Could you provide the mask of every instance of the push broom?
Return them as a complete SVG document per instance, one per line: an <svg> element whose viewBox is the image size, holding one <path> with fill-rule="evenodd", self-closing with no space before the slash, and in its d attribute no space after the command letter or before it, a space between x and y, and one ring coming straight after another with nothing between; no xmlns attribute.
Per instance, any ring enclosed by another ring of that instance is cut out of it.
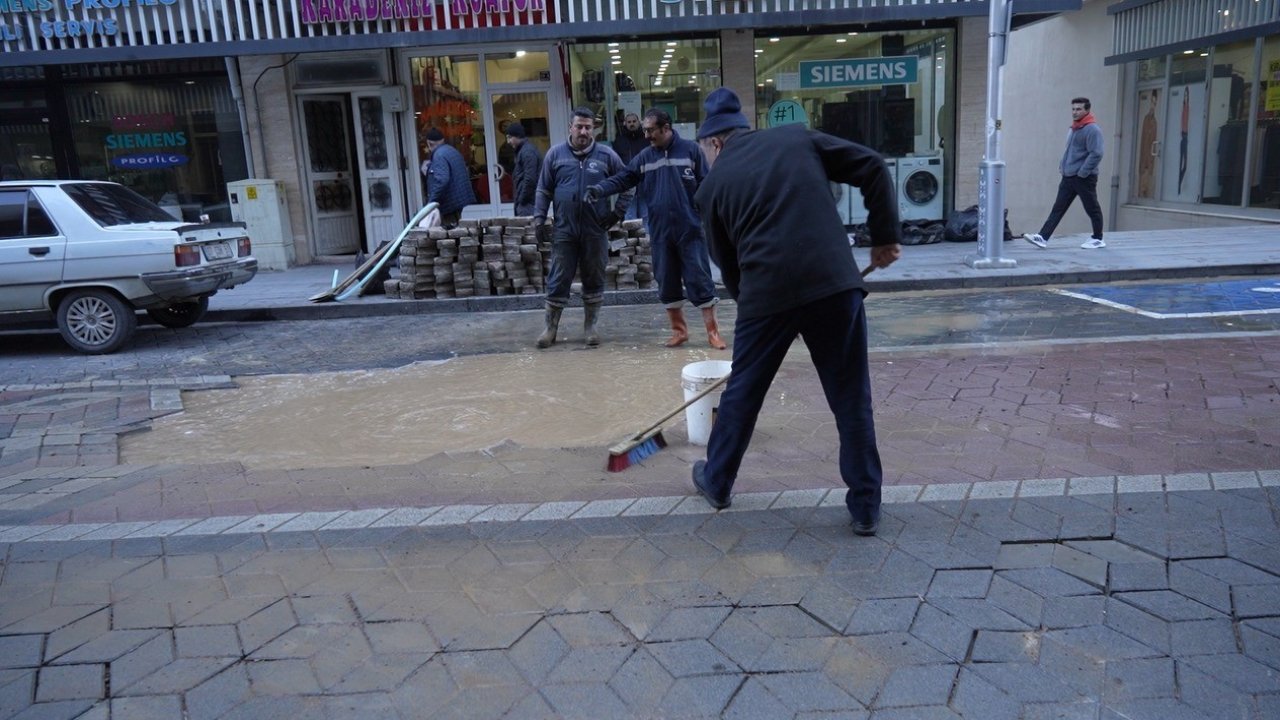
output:
<svg viewBox="0 0 1280 720"><path fill-rule="evenodd" d="M727 382L730 374L726 374L646 428L610 447L606 469L610 472L619 472L655 454L668 444L662 432L662 426L668 421ZM874 266L869 266L860 272L864 278L873 271Z"/></svg>

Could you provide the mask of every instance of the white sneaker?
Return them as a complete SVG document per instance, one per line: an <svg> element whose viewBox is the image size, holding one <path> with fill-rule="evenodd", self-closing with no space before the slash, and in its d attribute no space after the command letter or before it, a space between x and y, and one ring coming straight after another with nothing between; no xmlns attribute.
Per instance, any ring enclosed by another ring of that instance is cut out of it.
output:
<svg viewBox="0 0 1280 720"><path fill-rule="evenodd" d="M1100 238L1092 238L1084 243L1079 247L1086 249L1097 249L1106 247L1106 243Z"/></svg>
<svg viewBox="0 0 1280 720"><path fill-rule="evenodd" d="M1036 233L1023 234L1023 238L1035 246L1041 249L1047 249L1048 241L1043 238L1040 234Z"/></svg>

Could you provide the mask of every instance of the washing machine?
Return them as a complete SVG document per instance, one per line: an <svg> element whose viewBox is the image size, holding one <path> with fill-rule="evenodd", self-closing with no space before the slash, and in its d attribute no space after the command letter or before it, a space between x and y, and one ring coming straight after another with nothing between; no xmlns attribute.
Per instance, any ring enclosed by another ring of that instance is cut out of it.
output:
<svg viewBox="0 0 1280 720"><path fill-rule="evenodd" d="M859 225L867 222L868 213L860 189L850 185L832 183L833 192L836 196L836 201L843 223L847 226ZM897 158L885 158L892 184L896 188L898 187Z"/></svg>
<svg viewBox="0 0 1280 720"><path fill-rule="evenodd" d="M923 220L928 221L939 221L943 219L943 160L940 155L903 157L897 159L898 196L901 221Z"/></svg>

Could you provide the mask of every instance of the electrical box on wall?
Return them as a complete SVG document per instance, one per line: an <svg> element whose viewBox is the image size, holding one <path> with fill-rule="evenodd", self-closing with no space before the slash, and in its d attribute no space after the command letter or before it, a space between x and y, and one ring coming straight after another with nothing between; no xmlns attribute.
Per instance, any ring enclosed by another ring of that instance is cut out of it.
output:
<svg viewBox="0 0 1280 720"><path fill-rule="evenodd" d="M232 221L245 222L251 243L252 253L259 263L259 269L283 270L295 264L295 254L291 224L283 182L264 179L249 179L227 183Z"/></svg>
<svg viewBox="0 0 1280 720"><path fill-rule="evenodd" d="M406 110L407 106L407 96L406 89L402 86L390 86L381 88L381 92L384 110L392 112L402 112Z"/></svg>

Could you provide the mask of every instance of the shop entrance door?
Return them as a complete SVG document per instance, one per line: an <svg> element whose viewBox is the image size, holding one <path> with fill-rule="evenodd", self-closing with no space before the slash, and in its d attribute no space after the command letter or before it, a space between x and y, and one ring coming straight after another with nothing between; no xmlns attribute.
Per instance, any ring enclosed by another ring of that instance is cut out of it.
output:
<svg viewBox="0 0 1280 720"><path fill-rule="evenodd" d="M311 206L313 248L317 255L352 254L361 248L361 228L358 197L356 193L351 146L350 112L347 95L311 95L299 98L304 125L305 181L304 196Z"/></svg>
<svg viewBox="0 0 1280 720"><path fill-rule="evenodd" d="M520 122L526 133L526 142L532 144L540 157L544 157L550 146L548 118L548 91L545 86L528 88L520 84L490 90L485 93L485 103L491 123L486 123L486 128L493 126L494 132L485 132L486 157L495 159L488 164L488 185L492 211L500 217L514 214L515 179L513 173L516 150L507 143L506 129L514 122Z"/></svg>
<svg viewBox="0 0 1280 720"><path fill-rule="evenodd" d="M373 252L381 243L393 241L403 228L405 217L399 173L391 161L388 146L389 138L394 138L394 118L384 105L382 93L378 92L354 92L355 123L359 130L356 134L356 147L358 159L360 196L364 211L364 232L367 250Z"/></svg>

